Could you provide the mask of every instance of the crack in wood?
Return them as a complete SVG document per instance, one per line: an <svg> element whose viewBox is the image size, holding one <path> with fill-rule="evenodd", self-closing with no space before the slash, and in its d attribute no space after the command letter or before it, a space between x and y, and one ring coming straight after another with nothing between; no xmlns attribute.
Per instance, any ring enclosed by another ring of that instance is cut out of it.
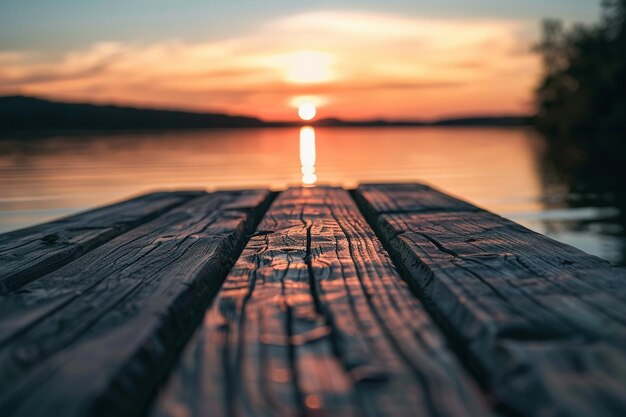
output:
<svg viewBox="0 0 626 417"><path fill-rule="evenodd" d="M248 232L257 222L273 196L263 190L232 193L217 193L193 199L162 216L109 242L60 269L31 283L18 293L0 297L0 312L11 313L0 317L0 329L11 335L0 349L0 379L4 387L0 396L0 407L10 416L48 415L53 409L62 409L64 415L134 415L145 407L162 379L166 375L224 276L246 241ZM227 216L221 216L221 206L229 206ZM24 402L26 395L37 400ZM21 361L12 360L13 352Z"/></svg>
<svg viewBox="0 0 626 417"><path fill-rule="evenodd" d="M120 203L90 211L49 223L0 235L0 294L6 294L18 290L23 286L54 270L59 268L129 230L152 220L201 194L201 192L180 192L176 193L153 193Z"/></svg>
<svg viewBox="0 0 626 417"><path fill-rule="evenodd" d="M199 332L202 346L189 346L182 367L199 367L203 378L191 386L180 378L190 373L182 368L175 373L152 414L167 416L177 410L192 414L203 414L217 404L215 415L223 415L219 406L224 390L229 393L229 415L246 416L261 415L328 416L445 415L457 416L488 415L478 393L448 352L428 317L397 274L393 265L345 191L331 188L291 189L280 194L259 225L259 230L274 232L253 235L222 287ZM233 337L217 337L225 325ZM206 360L195 361L193 353L199 349ZM236 357L222 345L237 346ZM254 286L242 293L242 283L253 282ZM212 363L229 363L217 371Z"/></svg>
<svg viewBox="0 0 626 417"><path fill-rule="evenodd" d="M464 364L481 382L485 393L494 397L500 413L513 416L530 416L549 413L571 417L594 415L617 417L626 409L626 358L623 347L626 342L626 285L626 270L540 235L483 210L470 211L458 209L467 203L454 201L433 189L397 184L361 186L352 193L361 210L374 228L405 278L444 331ZM436 213L429 212L435 201L447 206ZM612 363L614 367L604 367L604 363Z"/></svg>

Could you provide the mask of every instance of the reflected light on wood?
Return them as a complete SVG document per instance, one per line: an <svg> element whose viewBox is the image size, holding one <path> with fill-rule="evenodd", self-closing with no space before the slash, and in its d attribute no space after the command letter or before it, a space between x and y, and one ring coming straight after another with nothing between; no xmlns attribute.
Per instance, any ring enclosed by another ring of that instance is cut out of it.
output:
<svg viewBox="0 0 626 417"><path fill-rule="evenodd" d="M300 155L302 178L302 183L305 185L314 185L317 181L317 177L315 173L316 149L315 142L315 130L311 127L305 126L300 129Z"/></svg>

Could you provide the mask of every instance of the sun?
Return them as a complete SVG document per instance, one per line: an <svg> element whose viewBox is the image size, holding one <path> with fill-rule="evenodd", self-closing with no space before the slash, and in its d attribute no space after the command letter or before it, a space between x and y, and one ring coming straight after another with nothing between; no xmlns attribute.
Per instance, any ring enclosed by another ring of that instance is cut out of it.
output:
<svg viewBox="0 0 626 417"><path fill-rule="evenodd" d="M298 109L298 114L301 119L307 121L312 120L316 115L316 107L313 103L307 102L305 102L300 105Z"/></svg>

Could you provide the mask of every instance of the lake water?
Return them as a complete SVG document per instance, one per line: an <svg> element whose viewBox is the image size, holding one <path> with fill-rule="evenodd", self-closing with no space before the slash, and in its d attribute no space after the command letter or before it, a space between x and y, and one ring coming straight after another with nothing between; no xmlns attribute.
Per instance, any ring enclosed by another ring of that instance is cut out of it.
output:
<svg viewBox="0 0 626 417"><path fill-rule="evenodd" d="M624 214L611 191L587 189L584 193L575 192L570 172L561 173L551 165L546 140L530 128L323 128L310 129L286 128L282 129L165 131L156 132L71 134L0 139L0 232L24 227L157 189L221 189L267 187L279 189L304 183L328 184L352 187L361 182L419 181L424 182L516 221L532 229L617 263L624 263L626 247L623 226Z"/></svg>

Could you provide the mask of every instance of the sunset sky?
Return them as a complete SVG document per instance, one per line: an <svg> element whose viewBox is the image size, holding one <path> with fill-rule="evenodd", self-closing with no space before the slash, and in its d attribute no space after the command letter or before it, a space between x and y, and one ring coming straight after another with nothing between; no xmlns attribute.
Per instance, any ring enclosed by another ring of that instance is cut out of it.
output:
<svg viewBox="0 0 626 417"><path fill-rule="evenodd" d="M541 18L558 17L568 22L597 20L599 12L599 0L511 0L315 1L199 0L175 1L153 0L117 1L42 0L0 1L0 93L37 95L68 100L214 111L254 115L269 119L295 119L297 105L307 100L318 105L318 117L407 119L477 114L522 113L532 112L532 89L540 73L539 60L529 49L538 38Z"/></svg>

